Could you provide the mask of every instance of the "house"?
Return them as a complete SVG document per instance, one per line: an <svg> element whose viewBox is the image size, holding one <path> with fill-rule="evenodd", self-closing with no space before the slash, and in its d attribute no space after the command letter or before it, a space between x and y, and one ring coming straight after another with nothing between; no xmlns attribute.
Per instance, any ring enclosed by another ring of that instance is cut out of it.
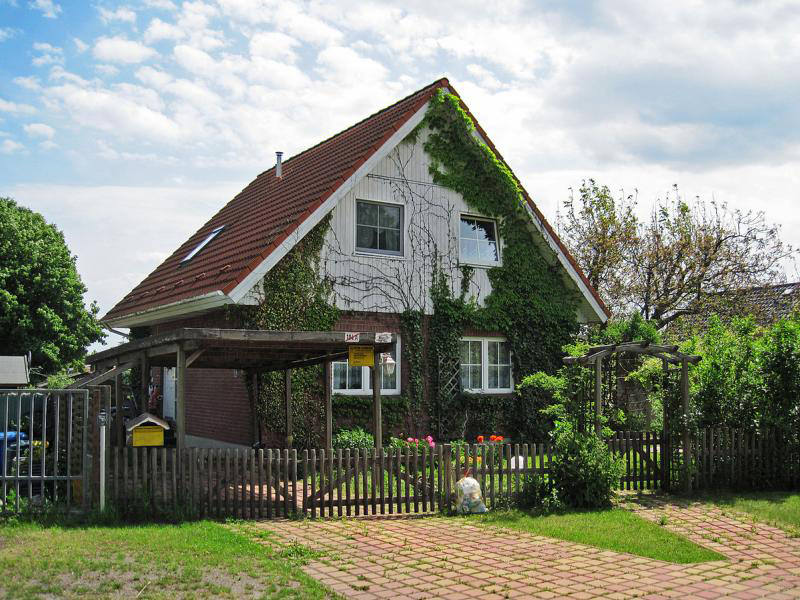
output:
<svg viewBox="0 0 800 600"><path fill-rule="evenodd" d="M0 389L5 388L10 388L27 387L30 383L28 356L0 356Z"/></svg>
<svg viewBox="0 0 800 600"><path fill-rule="evenodd" d="M681 339L707 329L709 318L713 315L717 315L725 322L729 322L736 317L752 316L758 325L769 326L782 319L790 317L795 311L800 310L800 282L776 284L751 287L710 295L688 313L671 324L668 329L668 335L676 339Z"/></svg>
<svg viewBox="0 0 800 600"><path fill-rule="evenodd" d="M409 385L409 361L402 334L401 314L409 309L432 315L430 287L432 274L437 268L446 273L454 290L462 285L479 306L492 294L492 270L501 267L508 251L501 220L475 209L457 192L435 181L430 170L431 159L424 147L430 133L423 122L432 99L445 92L459 98L447 79L441 79L285 161L279 152L275 166L259 175L104 316L105 325L153 335L184 327L243 327L235 307L255 306L277 294L263 282L299 244L324 225L324 237L317 267L321 278L331 284L331 301L341 311L333 329L340 331L390 332L398 334L392 357L381 369L382 396L401 395ZM244 372L198 369L186 383L187 441L191 444L249 444L255 441L254 413ZM575 298L573 316L579 323L604 322L608 317L607 308L525 190L520 188L520 207L527 232L523 255L541 263ZM512 349L507 338L499 330L471 329L462 332L461 386L467 390L489 394L510 394L514 385ZM346 362L333 363L329 382L334 394L369 395L371 387L366 367L349 367ZM163 390L162 417L174 417L174 372L168 369L152 373L155 386ZM502 159L483 129L467 110L475 125L474 136Z"/></svg>

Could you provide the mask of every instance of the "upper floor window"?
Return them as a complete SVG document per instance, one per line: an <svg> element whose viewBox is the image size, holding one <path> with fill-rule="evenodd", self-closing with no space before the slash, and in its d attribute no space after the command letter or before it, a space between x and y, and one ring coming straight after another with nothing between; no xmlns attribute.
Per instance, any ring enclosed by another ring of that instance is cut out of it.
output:
<svg viewBox="0 0 800 600"><path fill-rule="evenodd" d="M477 218L462 214L460 221L459 243L460 241L460 262L487 265L494 265L499 263L499 251L496 224L494 220Z"/></svg>
<svg viewBox="0 0 800 600"><path fill-rule="evenodd" d="M510 345L507 341L495 338L467 338L461 340L461 382L463 390L473 392L498 393L504 393L513 391Z"/></svg>
<svg viewBox="0 0 800 600"><path fill-rule="evenodd" d="M332 389L334 393L359 395L364 394L370 394L372 390L371 371L369 367L350 367L347 360L332 362ZM381 394L400 394L400 340L398 335L397 341L390 353L395 362L393 366L382 363L379 367L379 375L381 383Z"/></svg>
<svg viewBox="0 0 800 600"><path fill-rule="evenodd" d="M399 205L357 200L356 205L356 250L365 252L395 255L403 255L403 207Z"/></svg>

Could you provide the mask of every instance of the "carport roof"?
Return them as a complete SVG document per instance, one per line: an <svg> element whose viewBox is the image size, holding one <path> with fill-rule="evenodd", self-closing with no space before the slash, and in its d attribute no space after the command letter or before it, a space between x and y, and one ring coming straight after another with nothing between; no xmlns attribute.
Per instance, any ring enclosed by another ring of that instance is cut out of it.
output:
<svg viewBox="0 0 800 600"><path fill-rule="evenodd" d="M187 354L187 366L193 368L255 369L261 371L270 371L309 366L347 357L350 345L372 345L376 351L384 352L389 350L396 340L396 335L392 333L312 331L273 331L238 329L185 328L133 341L93 354L87 358L87 362L94 366L96 372L127 363L138 363L145 357L150 366L176 367L178 347L182 347Z"/></svg>

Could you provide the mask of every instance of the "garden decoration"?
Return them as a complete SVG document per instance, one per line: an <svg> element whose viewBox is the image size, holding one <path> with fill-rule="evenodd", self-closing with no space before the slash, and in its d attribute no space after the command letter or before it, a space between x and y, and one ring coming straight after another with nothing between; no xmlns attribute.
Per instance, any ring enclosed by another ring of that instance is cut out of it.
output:
<svg viewBox="0 0 800 600"><path fill-rule="evenodd" d="M456 511L460 514L480 514L488 512L483 500L480 485L477 480L471 476L471 469L467 469L463 472L463 476L456 484L457 499L456 504Z"/></svg>

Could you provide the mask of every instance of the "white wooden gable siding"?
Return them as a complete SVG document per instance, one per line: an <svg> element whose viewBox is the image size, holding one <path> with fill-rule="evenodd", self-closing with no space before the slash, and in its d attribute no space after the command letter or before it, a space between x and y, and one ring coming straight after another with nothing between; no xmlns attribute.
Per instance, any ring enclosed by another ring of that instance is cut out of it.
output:
<svg viewBox="0 0 800 600"><path fill-rule="evenodd" d="M443 265L452 278L456 291L460 288L461 276L458 267L459 240L458 236L461 214L477 215L466 204L460 194L433 183L428 167L428 157L422 146L425 136L423 132L416 144L402 143L384 158L341 199L332 211L331 227L326 238L321 267L323 271L334 283L335 304L341 309L361 311L400 312L406 307L421 308L430 314L432 310L428 288L433 260L432 249L438 247ZM404 256L388 256L357 252L355 246L356 200L404 204ZM491 290L486 268L475 267L470 294L482 303ZM432 240L430 244L420 241L428 234ZM416 228L412 223L426 224ZM502 262L502 239L500 253Z"/></svg>

